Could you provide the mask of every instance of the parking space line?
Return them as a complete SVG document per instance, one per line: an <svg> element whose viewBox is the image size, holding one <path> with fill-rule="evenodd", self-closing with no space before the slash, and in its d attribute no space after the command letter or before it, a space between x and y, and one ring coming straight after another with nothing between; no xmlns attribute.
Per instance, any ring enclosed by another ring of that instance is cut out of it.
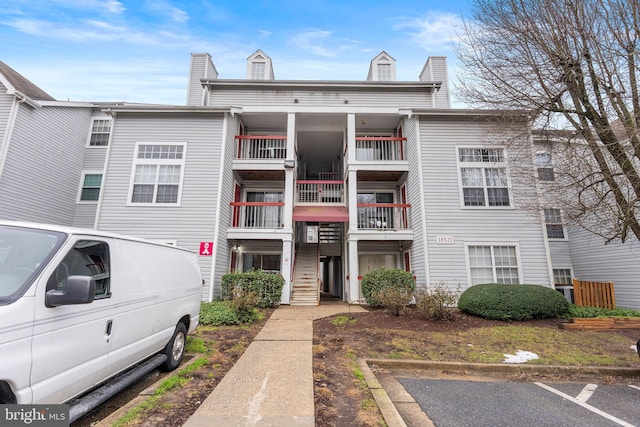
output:
<svg viewBox="0 0 640 427"><path fill-rule="evenodd" d="M629 423L588 404L580 401L573 397L551 387L539 382L533 383L551 392L584 408L601 416L622 426L629 427L635 427L634 425Z"/></svg>
<svg viewBox="0 0 640 427"><path fill-rule="evenodd" d="M639 390L640 390L640 387L638 386L633 385L629 385L629 387Z"/></svg>
<svg viewBox="0 0 640 427"><path fill-rule="evenodd" d="M586 402L592 395L598 386L595 384L587 384L575 399L580 402Z"/></svg>

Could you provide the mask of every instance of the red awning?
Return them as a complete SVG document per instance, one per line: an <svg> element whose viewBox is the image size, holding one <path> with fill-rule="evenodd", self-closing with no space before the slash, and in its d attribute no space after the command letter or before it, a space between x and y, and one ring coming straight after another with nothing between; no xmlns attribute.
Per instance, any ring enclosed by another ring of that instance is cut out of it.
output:
<svg viewBox="0 0 640 427"><path fill-rule="evenodd" d="M293 213L293 220L296 221L319 222L348 222L349 220L348 212L346 208L342 206L295 206Z"/></svg>

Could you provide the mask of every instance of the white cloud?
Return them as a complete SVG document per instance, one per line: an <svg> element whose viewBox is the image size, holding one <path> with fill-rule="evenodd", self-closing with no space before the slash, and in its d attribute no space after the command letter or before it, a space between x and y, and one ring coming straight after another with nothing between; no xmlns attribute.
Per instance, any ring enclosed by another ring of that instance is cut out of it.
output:
<svg viewBox="0 0 640 427"><path fill-rule="evenodd" d="M399 23L393 27L397 30L407 30L410 35L411 41L417 44L425 50L431 52L436 52L451 49L453 42L457 39L457 35L456 31L460 30L462 26L462 20L459 16L449 13L433 12L429 12L424 18L401 18Z"/></svg>
<svg viewBox="0 0 640 427"><path fill-rule="evenodd" d="M117 0L46 0L45 7L60 6L67 8L75 9L94 10L101 11L105 13L116 14L122 14L126 9L123 3ZM32 1L23 5L25 6L33 7L37 9L44 9L37 1Z"/></svg>
<svg viewBox="0 0 640 427"><path fill-rule="evenodd" d="M328 58L336 58L340 52L355 48L359 42L354 40L337 39L333 37L333 32L326 30L309 30L311 31L302 32L296 35L289 40L290 44L309 53Z"/></svg>
<svg viewBox="0 0 640 427"><path fill-rule="evenodd" d="M170 4L169 2L165 1L158 0L154 0L145 3L147 8L152 11L161 13L167 16L172 20L179 23L183 23L187 22L190 18L187 12Z"/></svg>

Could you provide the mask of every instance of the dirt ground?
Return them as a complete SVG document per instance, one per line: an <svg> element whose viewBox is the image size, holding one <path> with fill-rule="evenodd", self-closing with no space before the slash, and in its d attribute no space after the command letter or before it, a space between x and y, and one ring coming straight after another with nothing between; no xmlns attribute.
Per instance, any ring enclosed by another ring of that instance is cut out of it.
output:
<svg viewBox="0 0 640 427"><path fill-rule="evenodd" d="M383 426L382 417L357 367L357 358L417 358L437 360L467 360L471 357L465 340L468 334L478 329L514 325L530 328L550 328L557 331L560 321L556 319L539 320L524 322L507 322L486 320L456 312L452 321L427 321L412 312L400 317L392 316L381 310L371 310L366 313L354 313L316 320L314 324L314 341L313 354L316 426ZM200 327L195 335L206 342L210 350L207 355L195 354L194 358L207 357L207 365L187 375L188 379L183 385L165 393L152 405L124 426L181 426L211 392L243 352L262 327L271 312L263 320L255 325L211 328ZM629 357L629 344L640 338L640 330L627 330L623 332L604 332L624 336L623 344L616 348L606 350L607 355L618 352L632 364L639 359ZM111 410L122 405L133 397L123 397L110 403L112 409L105 409L77 421L72 427L93 426ZM457 346L442 345L441 337L449 337ZM583 331L562 331L566 334L579 334Z"/></svg>

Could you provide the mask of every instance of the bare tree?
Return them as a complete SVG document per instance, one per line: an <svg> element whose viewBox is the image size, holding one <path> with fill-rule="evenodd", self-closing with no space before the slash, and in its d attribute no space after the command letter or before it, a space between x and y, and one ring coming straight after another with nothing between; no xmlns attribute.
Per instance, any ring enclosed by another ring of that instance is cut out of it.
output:
<svg viewBox="0 0 640 427"><path fill-rule="evenodd" d="M478 107L530 111L536 128L563 127L571 137L565 139L556 134L552 139L566 160L554 166L562 178L557 186L556 200L564 201L563 208L568 218L611 241L618 240L624 241L632 234L640 240L640 141L638 129L640 122L640 102L638 90L638 63L640 59L640 0L474 0L471 21L466 22L457 50L464 67L459 89L463 98Z"/></svg>

